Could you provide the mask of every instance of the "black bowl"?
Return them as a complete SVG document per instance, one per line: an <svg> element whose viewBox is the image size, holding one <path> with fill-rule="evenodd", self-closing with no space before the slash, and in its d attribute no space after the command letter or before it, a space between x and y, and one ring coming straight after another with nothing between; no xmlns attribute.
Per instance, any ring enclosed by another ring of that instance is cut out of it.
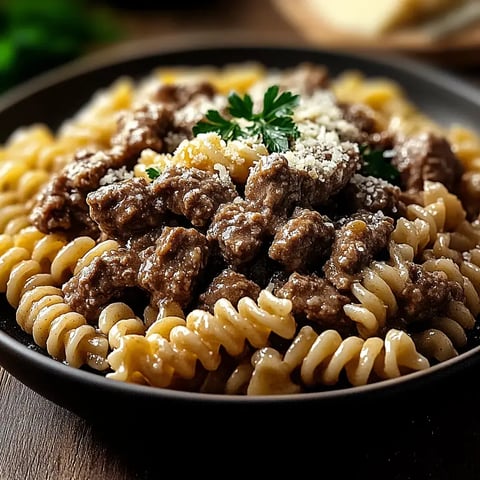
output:
<svg viewBox="0 0 480 480"><path fill-rule="evenodd" d="M30 388L59 405L81 416L95 421L136 422L148 412L149 422L164 421L166 412L180 412L184 419L190 417L207 422L221 421L227 414L231 422L243 412L255 412L269 418L295 419L307 412L324 412L334 408L344 416L362 409L384 405L411 405L414 397L417 410L422 398L426 406L452 395L458 397L462 391L468 396L469 379L479 374L480 346L457 357L425 370L395 379L353 388L345 388L326 392L252 397L193 393L116 382L94 373L69 367L52 359L33 346L31 340L16 325L12 309L3 298L0 314L0 365ZM367 75L390 77L401 85L420 108L441 124L460 123L472 128L480 125L480 92L471 85L437 69L402 58L372 57L336 51L323 51L312 48L273 45L255 46L242 44L218 46L218 42L182 43L171 46L164 42L148 41L97 54L43 75L5 94L0 100L0 141L4 141L18 126L41 122L55 128L84 104L94 92L124 75L140 78L159 66L220 64L256 60L272 67L289 67L305 60L325 64L334 75L346 69L359 69Z"/></svg>

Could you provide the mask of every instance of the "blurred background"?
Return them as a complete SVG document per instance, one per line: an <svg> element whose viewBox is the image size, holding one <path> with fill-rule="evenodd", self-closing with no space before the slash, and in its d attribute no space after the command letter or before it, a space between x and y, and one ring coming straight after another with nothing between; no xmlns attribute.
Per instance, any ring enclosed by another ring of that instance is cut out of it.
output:
<svg viewBox="0 0 480 480"><path fill-rule="evenodd" d="M386 54L393 52L415 57L458 72L480 84L480 0L223 0L178 0L174 1L120 0L0 0L0 93L5 91L40 73L98 50L125 45L130 42L145 39L156 39L160 42L175 42L177 38L201 34L218 34L218 39L249 38L249 42L311 45L323 48L356 50Z"/></svg>

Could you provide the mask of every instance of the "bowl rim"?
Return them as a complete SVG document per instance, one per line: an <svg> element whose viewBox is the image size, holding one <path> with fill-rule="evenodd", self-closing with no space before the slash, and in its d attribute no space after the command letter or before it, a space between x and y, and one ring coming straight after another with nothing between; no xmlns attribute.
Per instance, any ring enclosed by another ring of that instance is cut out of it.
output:
<svg viewBox="0 0 480 480"><path fill-rule="evenodd" d="M0 95L0 112L11 107L35 93L72 79L81 74L93 74L99 69L153 56L157 57L178 52L192 54L199 51L211 51L247 50L253 53L260 50L289 51L319 55L323 53L350 60L357 60L403 72L448 90L465 99L478 98L477 104L480 108L480 89L450 72L429 64L397 54L388 56L340 50L324 49L309 45L266 41L262 44L248 37L239 41L238 36L229 37L218 44L218 35L202 35L173 36L171 42L166 42L163 35L161 44L157 38L130 42L101 50L36 76ZM0 328L0 364L11 363L15 358L30 362L42 371L56 376L67 377L70 382L109 391L113 394L122 394L160 399L181 400L191 402L227 404L259 404L303 402L316 402L363 397L368 398L374 395L395 393L399 389L414 388L420 380L436 381L444 374L452 375L468 366L480 364L480 346L474 347L458 356L421 370L397 377L359 386L293 394L283 394L246 396L186 391L141 385L107 379L102 375L85 370L73 368L46 355L33 350ZM4 369L26 384L10 367ZM7 354L10 361L2 361ZM38 392L34 385L29 387Z"/></svg>
<svg viewBox="0 0 480 480"><path fill-rule="evenodd" d="M401 71L411 75L418 76L431 83L449 90L455 90L460 96L474 97L479 95L480 88L471 82L439 66L422 61L398 52L385 54L366 51L353 51L341 48L335 49L323 48L301 42L290 41L285 43L274 38L267 38L260 42L243 31L231 31L224 37L220 32L200 32L189 34L173 34L123 42L109 47L104 47L30 78L0 94L0 112L29 95L67 80L78 75L147 57L179 53L213 50L237 50L248 49L252 51L269 50L301 51L305 53L317 54L322 53L348 59L355 59Z"/></svg>

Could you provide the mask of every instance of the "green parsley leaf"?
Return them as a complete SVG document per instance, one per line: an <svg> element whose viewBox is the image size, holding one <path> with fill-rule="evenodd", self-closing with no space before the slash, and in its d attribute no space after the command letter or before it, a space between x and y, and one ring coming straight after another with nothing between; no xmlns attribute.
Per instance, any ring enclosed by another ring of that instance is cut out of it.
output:
<svg viewBox="0 0 480 480"><path fill-rule="evenodd" d="M267 90L264 95L264 105L262 114L262 118L267 122L269 122L276 117L293 114L293 109L298 103L299 97L298 95L294 95L290 92L283 92L277 97L279 90L278 86L274 85Z"/></svg>
<svg viewBox="0 0 480 480"><path fill-rule="evenodd" d="M362 174L366 176L371 176L383 179L393 184L398 184L400 174L396 167L391 164L391 159L392 153L390 150L372 149L366 145L362 145L360 148L360 152L363 158L363 165L361 171Z"/></svg>
<svg viewBox="0 0 480 480"><path fill-rule="evenodd" d="M224 118L221 115L217 110L209 110L206 115L206 121L199 121L193 128L194 135L198 135L200 133L216 132L225 140L232 140L240 137L242 133L239 125Z"/></svg>
<svg viewBox="0 0 480 480"><path fill-rule="evenodd" d="M242 99L237 93L233 92L228 96L229 106L228 110L232 117L243 118L249 120L253 120L254 115L253 112L253 102L251 98L247 93Z"/></svg>
<svg viewBox="0 0 480 480"><path fill-rule="evenodd" d="M155 180L157 178L161 175L161 171L158 168L154 167L149 167L145 170L148 176L151 180Z"/></svg>
<svg viewBox="0 0 480 480"><path fill-rule="evenodd" d="M288 150L290 138L297 138L299 134L297 127L290 117L277 117L272 119L268 124L262 120L259 120L250 130L252 134L258 134L261 136L266 147L269 152L282 152Z"/></svg>
<svg viewBox="0 0 480 480"><path fill-rule="evenodd" d="M246 94L242 97L233 91L228 97L228 112L232 118L230 119L223 117L218 111L209 110L206 115L206 119L197 123L193 128L194 135L209 132L216 132L225 140L231 140L251 135L260 137L269 152L282 152L288 149L290 141L299 137L299 131L292 118L293 110L299 101L299 95L295 95L290 92L283 92L279 95L279 88L276 84L268 88L264 94L262 111L258 113L253 112L253 101L250 95ZM243 128L235 119L245 119L250 123Z"/></svg>

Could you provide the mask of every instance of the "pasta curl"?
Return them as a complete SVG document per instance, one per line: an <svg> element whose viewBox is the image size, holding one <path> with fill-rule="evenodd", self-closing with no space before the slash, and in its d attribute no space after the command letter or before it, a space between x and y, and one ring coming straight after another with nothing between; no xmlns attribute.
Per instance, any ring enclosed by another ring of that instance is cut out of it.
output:
<svg viewBox="0 0 480 480"><path fill-rule="evenodd" d="M357 324L357 329L362 338L367 338L378 333L380 329L385 326L387 318L393 316L397 312L398 308L396 297L404 287L406 280L406 273L396 267L383 262L372 262L372 264L362 272L362 282L354 282L351 288L351 292L360 303L351 303L344 305L344 311L347 316Z"/></svg>
<svg viewBox="0 0 480 480"><path fill-rule="evenodd" d="M241 354L246 341L257 349L267 345L269 336L273 332L284 338L292 338L295 333L296 323L291 311L292 305L290 300L277 298L267 290L262 290L256 302L247 297L240 299L236 309L227 299L220 299L215 303L213 315L203 310L193 310L185 318L170 316L157 320L148 328L145 337L130 335L121 337L119 347L107 357L114 372L107 376L111 378L129 381L137 381L140 377L143 383L159 386L166 386L170 384L174 373L183 378L194 378L197 360L208 371L216 370L221 362L220 346L230 355L235 356ZM138 357L144 358L139 365Z"/></svg>
<svg viewBox="0 0 480 480"><path fill-rule="evenodd" d="M143 335L145 332L145 327L142 321L133 311L128 305L122 302L116 302L106 306L100 313L98 321L99 330L104 334L108 336L109 344L112 349L118 348L120 344L120 339L124 336L134 334Z"/></svg>
<svg viewBox="0 0 480 480"><path fill-rule="evenodd" d="M429 361L416 350L413 340L403 331L392 329L388 331L384 340L378 337L371 337L366 340L353 336L344 339L334 330L327 330L318 335L310 326L304 326L300 330L283 357L269 346L257 352L252 358L254 369L247 390L248 395L284 393L286 391L299 391L292 380L294 370L298 369L302 389L308 389L320 384L327 386L339 383L341 373L344 372L349 383L355 387L383 379L395 378L408 373L429 368Z"/></svg>
<svg viewBox="0 0 480 480"><path fill-rule="evenodd" d="M108 352L108 340L105 335L96 331L92 325L88 325L85 318L77 312L72 311L64 301L62 291L58 288L50 285L33 287L22 295L16 311L16 320L19 326L27 333L32 335L36 344L47 351L52 357L76 368L86 365L97 370L104 370L109 367L106 359Z"/></svg>

